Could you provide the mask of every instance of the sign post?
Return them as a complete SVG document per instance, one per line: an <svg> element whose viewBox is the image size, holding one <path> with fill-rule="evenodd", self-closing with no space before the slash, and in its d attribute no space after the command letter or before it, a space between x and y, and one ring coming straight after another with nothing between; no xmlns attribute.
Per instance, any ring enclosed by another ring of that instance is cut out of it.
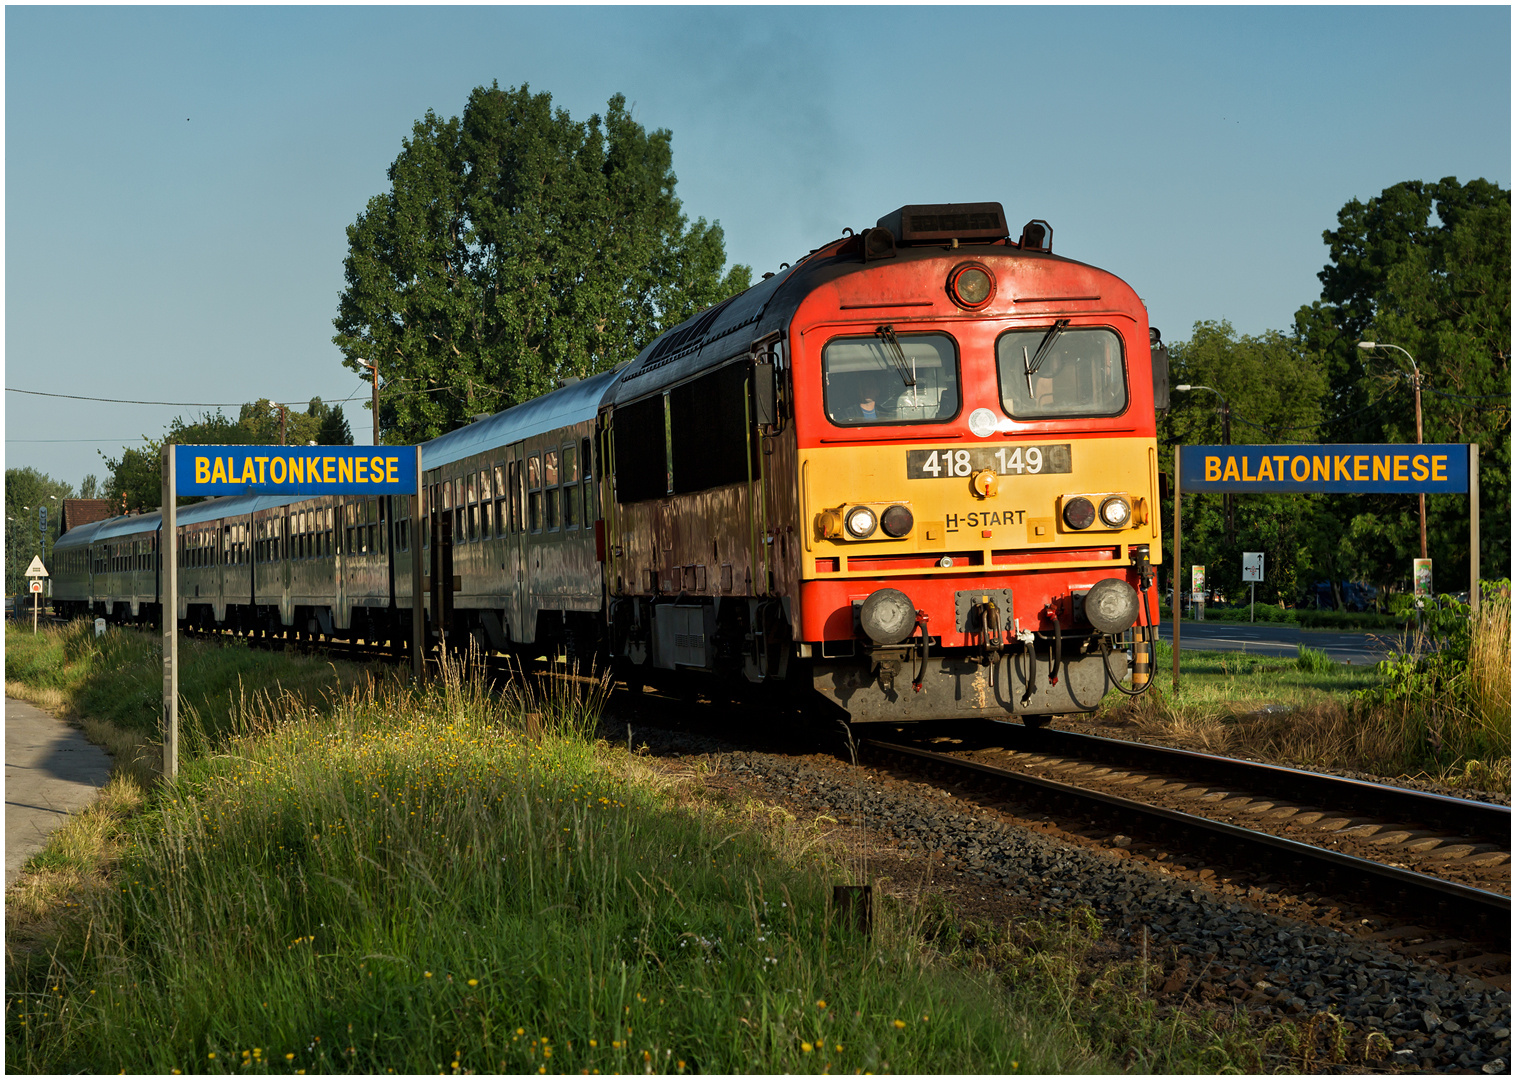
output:
<svg viewBox="0 0 1516 1080"><path fill-rule="evenodd" d="M40 598L43 588L41 579L49 576L40 555L34 557L24 574L29 580L29 590L33 598L34 634L37 633Z"/></svg>
<svg viewBox="0 0 1516 1080"><path fill-rule="evenodd" d="M412 639L413 669L420 678L424 627L420 613L421 579L420 575L421 447L351 446L279 446L245 445L177 447L171 443L164 446L162 491L163 509L162 569L164 682L164 773L171 778L177 774L178 742L177 701L177 607L178 601L176 497L251 495L294 496L323 495L412 496Z"/></svg>
<svg viewBox="0 0 1516 1080"><path fill-rule="evenodd" d="M1250 584L1250 623L1254 621L1255 584L1263 579L1264 553L1258 552L1244 552L1243 556L1242 579Z"/></svg>

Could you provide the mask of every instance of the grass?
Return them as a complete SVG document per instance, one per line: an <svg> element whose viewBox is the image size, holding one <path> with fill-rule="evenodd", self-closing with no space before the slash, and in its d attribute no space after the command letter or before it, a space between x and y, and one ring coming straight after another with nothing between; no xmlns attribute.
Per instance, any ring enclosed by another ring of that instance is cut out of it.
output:
<svg viewBox="0 0 1516 1080"><path fill-rule="evenodd" d="M867 937L829 910L830 886L841 874L815 836L757 827L748 813L708 805L631 753L584 737L606 684L562 679L542 688L517 678L500 695L458 674L417 691L371 679L338 693L332 668L324 696L259 695L202 715L201 739L174 781L145 792L122 775L73 855L61 835L34 864L31 879L69 863L77 886L54 904L8 905L6 1062L13 1071L240 1072L558 1072L1099 1071L1111 1067L1069 1021L1016 1010L988 972L950 961L923 943L918 906L883 905ZM107 671L102 658L89 677L50 676L78 696ZM129 667L140 660L125 646L113 658Z"/></svg>

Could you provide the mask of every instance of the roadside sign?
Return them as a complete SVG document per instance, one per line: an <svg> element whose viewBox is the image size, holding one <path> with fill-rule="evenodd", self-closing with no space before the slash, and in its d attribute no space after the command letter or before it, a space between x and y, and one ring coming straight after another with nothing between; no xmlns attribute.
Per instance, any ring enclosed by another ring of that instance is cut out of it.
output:
<svg viewBox="0 0 1516 1080"><path fill-rule="evenodd" d="M1413 595L1417 597L1429 597L1433 595L1433 575L1432 560L1416 558L1413 562Z"/></svg>
<svg viewBox="0 0 1516 1080"><path fill-rule="evenodd" d="M41 580L37 579L33 579L30 583L30 592L35 593L41 593L43 590L43 584Z"/></svg>
<svg viewBox="0 0 1516 1080"><path fill-rule="evenodd" d="M1243 555L1242 580L1246 582L1261 582L1263 578L1264 553L1258 552L1245 552Z"/></svg>
<svg viewBox="0 0 1516 1080"><path fill-rule="evenodd" d="M30 578L45 577L49 575L39 555L34 557L23 575Z"/></svg>

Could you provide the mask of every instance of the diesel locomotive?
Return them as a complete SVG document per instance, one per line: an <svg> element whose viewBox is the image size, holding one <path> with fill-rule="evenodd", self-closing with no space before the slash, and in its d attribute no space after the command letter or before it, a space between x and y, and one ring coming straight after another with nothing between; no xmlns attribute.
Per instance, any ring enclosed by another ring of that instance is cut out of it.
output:
<svg viewBox="0 0 1516 1080"><path fill-rule="evenodd" d="M360 638L406 646L413 603L425 605L428 646L476 641L483 649L608 661L632 689L675 679L780 685L828 702L854 722L1017 716L1035 726L1055 714L1092 710L1113 686L1137 693L1146 686L1157 604L1154 568L1161 560L1155 405L1167 404L1166 366L1155 362L1145 305L1121 278L1052 253L1050 226L1034 220L1013 237L1000 203L911 205L839 238L658 337L633 360L423 444L423 519L413 523L402 500L247 495L180 509L180 619L192 625L264 636ZM158 617L158 514L141 514L71 529L55 546L55 605L64 613L153 622ZM411 544L423 545L423 596L412 594Z"/></svg>

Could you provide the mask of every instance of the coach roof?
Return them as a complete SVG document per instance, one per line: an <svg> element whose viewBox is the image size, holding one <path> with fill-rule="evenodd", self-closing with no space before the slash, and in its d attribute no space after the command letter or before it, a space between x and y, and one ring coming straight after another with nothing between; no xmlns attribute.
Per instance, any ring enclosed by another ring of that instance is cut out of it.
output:
<svg viewBox="0 0 1516 1080"><path fill-rule="evenodd" d="M429 470L478 454L485 453L566 426L593 420L603 399L615 380L615 372L604 372L521 404L422 444L422 469Z"/></svg>

